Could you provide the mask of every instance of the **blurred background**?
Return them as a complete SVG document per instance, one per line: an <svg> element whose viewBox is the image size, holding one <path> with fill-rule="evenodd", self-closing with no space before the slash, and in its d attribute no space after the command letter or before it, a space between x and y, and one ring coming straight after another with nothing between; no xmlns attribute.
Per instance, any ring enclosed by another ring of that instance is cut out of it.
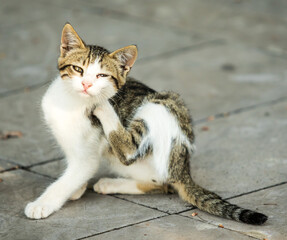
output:
<svg viewBox="0 0 287 240"><path fill-rule="evenodd" d="M62 27L66 22L70 22L79 34L87 43L99 45L112 50L131 44L137 44L139 48L139 58L131 75L159 90L168 89L181 93L194 113L194 118L199 119L221 112L225 112L271 100L285 94L286 79L287 37L286 29L287 15L287 2L283 0L220 0L216 1L198 0L163 1L117 0L52 0L48 1L40 0L19 1L15 0L1 0L0 49L0 97L13 94L27 88L35 88L43 85L57 75L56 67Z"/></svg>

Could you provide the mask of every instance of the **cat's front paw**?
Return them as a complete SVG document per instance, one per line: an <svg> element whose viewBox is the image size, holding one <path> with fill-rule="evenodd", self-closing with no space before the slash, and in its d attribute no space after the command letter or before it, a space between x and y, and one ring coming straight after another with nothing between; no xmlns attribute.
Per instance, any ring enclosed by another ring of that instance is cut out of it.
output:
<svg viewBox="0 0 287 240"><path fill-rule="evenodd" d="M95 192L103 194L111 194L116 193L115 189L114 188L113 180L108 178L102 178L95 184L94 184L93 188Z"/></svg>
<svg viewBox="0 0 287 240"><path fill-rule="evenodd" d="M53 213L53 212L57 210L52 206L48 204L42 204L35 201L36 202L32 202L28 203L25 209L25 214L28 218L35 219L39 219L46 218Z"/></svg>

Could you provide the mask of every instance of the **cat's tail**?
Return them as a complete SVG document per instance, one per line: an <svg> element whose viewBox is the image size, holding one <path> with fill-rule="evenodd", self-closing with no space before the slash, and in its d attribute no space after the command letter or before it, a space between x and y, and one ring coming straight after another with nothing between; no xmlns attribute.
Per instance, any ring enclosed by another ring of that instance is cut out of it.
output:
<svg viewBox="0 0 287 240"><path fill-rule="evenodd" d="M267 221L268 217L266 215L250 210L242 208L236 205L234 205L224 200L219 196L205 189L194 183L189 174L188 174L182 182L178 183L172 183L173 187L177 190L180 196L186 201L199 208L199 209L217 216L223 217L228 219L232 219L237 221L249 224L260 225Z"/></svg>

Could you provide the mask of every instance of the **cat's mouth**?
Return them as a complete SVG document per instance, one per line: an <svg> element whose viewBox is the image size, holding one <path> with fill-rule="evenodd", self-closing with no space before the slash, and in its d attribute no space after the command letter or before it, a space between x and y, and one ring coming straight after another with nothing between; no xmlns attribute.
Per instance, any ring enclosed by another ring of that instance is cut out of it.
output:
<svg viewBox="0 0 287 240"><path fill-rule="evenodd" d="M86 91L88 90L81 90L80 93L82 96L87 96L85 97L92 96L91 94Z"/></svg>

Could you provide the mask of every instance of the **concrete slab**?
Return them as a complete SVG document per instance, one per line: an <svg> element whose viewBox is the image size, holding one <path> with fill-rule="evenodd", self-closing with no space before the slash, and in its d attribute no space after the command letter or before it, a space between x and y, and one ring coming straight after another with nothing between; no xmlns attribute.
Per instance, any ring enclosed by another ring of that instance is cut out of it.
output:
<svg viewBox="0 0 287 240"><path fill-rule="evenodd" d="M20 170L3 173L0 175L3 180L0 184L1 199L0 200L0 227L1 239L39 239L39 235L45 239L74 239L96 234L114 229L123 227L130 224L148 220L159 217L164 215L164 214L154 210L136 205L123 200L117 199L111 196L98 195L90 192L85 194L83 198L77 201L67 203L64 208L48 218L43 220L30 220L25 217L23 211L25 204L39 195L50 182L49 179L30 173Z"/></svg>
<svg viewBox="0 0 287 240"><path fill-rule="evenodd" d="M287 36L284 31L287 22L286 11L287 5L285 0L271 1L273 0L259 1L240 1L221 0L211 2L207 0L197 0L191 1L187 0L171 1L156 1L124 0L120 1L112 0L104 1L106 0L95 1L89 0L85 2L91 6L96 6L101 7L125 14L138 21L154 22L166 26L171 26L179 30L194 32L207 32L214 36L244 42L249 44L279 51L286 53L287 41Z"/></svg>
<svg viewBox="0 0 287 240"><path fill-rule="evenodd" d="M178 216L168 216L162 218L139 224L130 227L117 230L89 238L89 239L94 240L98 239L105 240L119 239L132 240L136 239L141 240L145 239L150 240L159 239L157 240L176 239L184 240L195 239L202 239L211 240L215 239L238 240L250 239L249 237L242 235L238 233L219 228L208 224Z"/></svg>
<svg viewBox="0 0 287 240"><path fill-rule="evenodd" d="M21 131L23 135L21 138L14 138L1 141L0 148L0 157L4 160L10 160L19 164L25 166L60 157L61 153L57 147L53 138L46 128L44 124L41 120L40 102L46 88L46 86L35 91L30 92L26 92L1 99L0 104L1 113L5 113L0 115L0 129L3 131Z"/></svg>
<svg viewBox="0 0 287 240"><path fill-rule="evenodd" d="M39 1L29 1L31 2L25 4L21 4L16 0L11 0L7 1L1 1L1 10L0 8L1 20L2 18L0 29L7 29L7 31L10 27L10 32L14 26L22 26L22 24L29 23L36 21L42 20L49 17L49 11L51 8L50 9L48 5L45 5ZM37 10L38 11L33 11L33 10Z"/></svg>
<svg viewBox="0 0 287 240"><path fill-rule="evenodd" d="M275 184L286 181L287 163L287 150L285 146L287 133L287 101L258 108L252 111L245 112L205 123L200 124L196 126L196 140L197 150L191 162L192 174L196 182L210 190L216 192L224 197L228 197L244 193ZM207 131L202 130L207 129Z"/></svg>
<svg viewBox="0 0 287 240"><path fill-rule="evenodd" d="M286 96L287 81L286 60L271 57L260 50L232 42L226 42L226 44L215 44L207 45L203 48L194 49L169 58L158 59L151 62L139 63L134 66L132 75L147 84L158 90L171 90L180 93L190 109L194 119L199 119L216 114L276 99L282 96Z"/></svg>
<svg viewBox="0 0 287 240"><path fill-rule="evenodd" d="M230 229L234 231L240 232L249 236L253 236L256 240L257 239L280 240L287 239L287 232L286 228L287 222L286 218L287 210L286 197L287 199L287 185L286 184L279 186L257 192L243 196L230 200L231 202L247 208L256 210L264 213L269 216L268 221L262 226L253 226L245 224L240 224L233 221L222 219L202 212L198 210L194 210L181 214L197 220L206 221L210 224L217 226L221 223L226 229ZM198 216L194 217L190 216L193 212L197 212Z"/></svg>
<svg viewBox="0 0 287 240"><path fill-rule="evenodd" d="M140 25L132 21L126 21L118 19L112 19L105 15L97 15L97 10L80 4L73 5L70 1L66 1L65 7L61 7L51 4L47 1L43 3L37 2L33 7L25 8L20 11L18 6L9 7L13 9L6 14L13 18L18 12L17 21L24 19L21 24L12 24L12 26L4 28L0 28L0 37L1 41L0 52L0 60L1 64L0 71L0 96L6 92L37 84L48 81L57 74L56 68L60 42L61 33L63 25L69 20L86 43L103 46L111 50L115 50L121 47L132 44L137 44L139 51L139 58L150 57L168 51L198 43L206 39L205 37L186 35L179 36L177 33L151 26ZM26 24L26 16L30 14L36 19ZM46 20L36 21L39 18L32 13L39 13ZM53 17L48 16L53 11Z"/></svg>

